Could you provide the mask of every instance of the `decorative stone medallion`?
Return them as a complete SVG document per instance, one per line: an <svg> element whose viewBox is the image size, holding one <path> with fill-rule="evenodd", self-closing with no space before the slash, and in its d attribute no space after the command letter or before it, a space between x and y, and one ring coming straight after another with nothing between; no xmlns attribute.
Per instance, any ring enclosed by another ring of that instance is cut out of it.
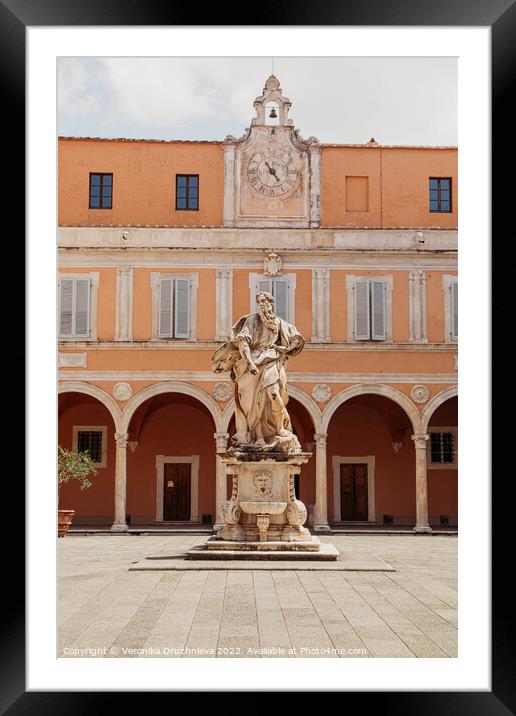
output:
<svg viewBox="0 0 516 716"><path fill-rule="evenodd" d="M332 394L330 387L326 384L317 384L312 391L312 396L315 401L320 403L324 403L328 401Z"/></svg>
<svg viewBox="0 0 516 716"><path fill-rule="evenodd" d="M227 382L219 382L214 385L212 390L212 394L215 399L220 402L225 402L231 399L233 395L233 390L231 384Z"/></svg>
<svg viewBox="0 0 516 716"><path fill-rule="evenodd" d="M122 382L116 384L113 389L113 395L117 400L122 401L127 401L132 396L133 392L131 387L128 383Z"/></svg>
<svg viewBox="0 0 516 716"><path fill-rule="evenodd" d="M414 401L419 404L427 403L430 394L428 388L422 385L418 385L413 387L411 391L411 396Z"/></svg>
<svg viewBox="0 0 516 716"><path fill-rule="evenodd" d="M268 497L272 496L272 473L268 471L262 471L254 473L253 478L253 482L255 490L256 495L263 497Z"/></svg>
<svg viewBox="0 0 516 716"><path fill-rule="evenodd" d="M282 272L282 260L276 253L272 252L265 257L264 262L264 274L268 276L273 277L280 276Z"/></svg>

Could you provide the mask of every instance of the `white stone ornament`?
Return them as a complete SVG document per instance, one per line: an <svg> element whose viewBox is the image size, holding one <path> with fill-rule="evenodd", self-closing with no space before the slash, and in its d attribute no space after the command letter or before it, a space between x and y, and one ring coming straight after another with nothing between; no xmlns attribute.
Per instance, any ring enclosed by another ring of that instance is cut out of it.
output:
<svg viewBox="0 0 516 716"><path fill-rule="evenodd" d="M276 253L272 252L265 257L264 262L264 274L270 277L276 277L282 275L282 260Z"/></svg>
<svg viewBox="0 0 516 716"><path fill-rule="evenodd" d="M122 401L126 401L131 398L133 392L131 387L128 383L122 382L123 383L118 383L114 386L113 391L113 395L117 400Z"/></svg>
<svg viewBox="0 0 516 716"><path fill-rule="evenodd" d="M214 385L212 390L212 394L215 399L220 402L226 402L233 397L233 389L230 383L226 382L219 382Z"/></svg>
<svg viewBox="0 0 516 716"><path fill-rule="evenodd" d="M324 403L328 402L331 397L332 393L330 387L326 384L317 384L312 391L312 396L315 401L320 403Z"/></svg>
<svg viewBox="0 0 516 716"><path fill-rule="evenodd" d="M427 403L430 394L428 388L422 385L418 385L413 387L411 391L411 396L414 401L419 404Z"/></svg>

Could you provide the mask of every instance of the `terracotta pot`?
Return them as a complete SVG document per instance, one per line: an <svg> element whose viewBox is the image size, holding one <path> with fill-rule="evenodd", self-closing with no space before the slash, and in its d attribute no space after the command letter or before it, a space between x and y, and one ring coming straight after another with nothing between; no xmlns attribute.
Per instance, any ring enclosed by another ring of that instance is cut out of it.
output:
<svg viewBox="0 0 516 716"><path fill-rule="evenodd" d="M58 509L58 537L65 537L72 522L75 512L75 510Z"/></svg>

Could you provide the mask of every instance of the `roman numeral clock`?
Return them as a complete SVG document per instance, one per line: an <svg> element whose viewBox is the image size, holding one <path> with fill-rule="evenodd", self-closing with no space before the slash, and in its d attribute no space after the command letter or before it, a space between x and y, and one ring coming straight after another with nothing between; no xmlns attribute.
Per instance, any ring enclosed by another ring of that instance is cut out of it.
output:
<svg viewBox="0 0 516 716"><path fill-rule="evenodd" d="M254 100L256 115L244 135L238 139L228 134L223 144L224 154L224 225L230 227L312 228L320 226L320 144L314 137L304 140L288 117L291 101L283 96L277 78L271 74L266 83L262 95Z"/></svg>

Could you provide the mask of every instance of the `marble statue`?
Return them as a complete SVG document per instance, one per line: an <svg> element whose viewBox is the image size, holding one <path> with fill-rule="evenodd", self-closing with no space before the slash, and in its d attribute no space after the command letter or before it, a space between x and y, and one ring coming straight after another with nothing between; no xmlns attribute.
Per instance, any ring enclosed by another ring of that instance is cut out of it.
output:
<svg viewBox="0 0 516 716"><path fill-rule="evenodd" d="M217 373L229 371L234 385L236 432L233 438L233 449L247 451L278 451L292 453L301 453L299 441L293 432L289 415L286 408L288 401L286 366L289 357L297 355L303 348L305 340L295 327L274 314L275 299L271 293L259 292L256 297L258 312L241 317L234 326L230 339L216 351L212 359L213 370Z"/></svg>

